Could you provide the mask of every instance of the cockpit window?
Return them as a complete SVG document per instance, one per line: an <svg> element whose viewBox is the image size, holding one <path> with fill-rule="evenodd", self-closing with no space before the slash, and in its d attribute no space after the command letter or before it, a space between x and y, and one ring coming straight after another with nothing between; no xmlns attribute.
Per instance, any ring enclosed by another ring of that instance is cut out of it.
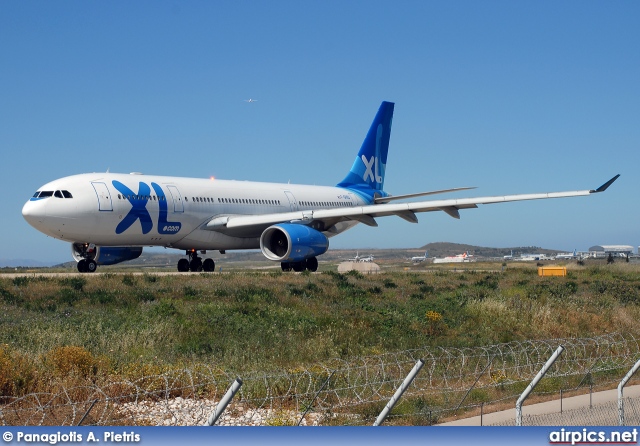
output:
<svg viewBox="0 0 640 446"><path fill-rule="evenodd" d="M57 190L56 192L55 190L54 196L58 198L63 198L61 191Z"/></svg>
<svg viewBox="0 0 640 446"><path fill-rule="evenodd" d="M40 193L40 191L37 191L33 196L32 198L38 198L38 197Z"/></svg>
<svg viewBox="0 0 640 446"><path fill-rule="evenodd" d="M73 198L72 194L68 191L67 190L63 190L61 191L65 199L66 198Z"/></svg>
<svg viewBox="0 0 640 446"><path fill-rule="evenodd" d="M53 196L54 192L52 191L44 191L40 192L39 198L42 198L49 197Z"/></svg>

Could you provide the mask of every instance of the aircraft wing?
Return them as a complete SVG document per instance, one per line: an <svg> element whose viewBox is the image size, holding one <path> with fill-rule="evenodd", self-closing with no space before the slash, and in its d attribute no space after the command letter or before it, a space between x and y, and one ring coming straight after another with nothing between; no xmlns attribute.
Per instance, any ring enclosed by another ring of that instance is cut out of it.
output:
<svg viewBox="0 0 640 446"><path fill-rule="evenodd" d="M617 175L597 189L573 191L541 193L455 199L435 200L388 204L378 204L346 208L295 211L293 212L256 215L236 215L217 217L212 219L204 225L202 229L231 233L235 235L258 236L268 226L279 223L291 222L310 223L314 222L321 223L323 229L331 233L331 227L339 222L350 221L356 221L372 226L378 226L374 218L394 215L402 218L410 222L417 223L416 213L438 211L442 211L455 218L460 218L459 209L477 208L479 204L489 204L530 200L584 196L605 191L620 175Z"/></svg>

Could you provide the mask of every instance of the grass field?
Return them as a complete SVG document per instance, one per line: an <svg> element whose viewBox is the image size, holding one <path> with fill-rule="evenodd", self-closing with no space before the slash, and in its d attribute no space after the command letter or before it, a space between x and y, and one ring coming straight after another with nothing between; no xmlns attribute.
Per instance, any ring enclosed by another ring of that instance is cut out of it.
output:
<svg viewBox="0 0 640 446"><path fill-rule="evenodd" d="M206 365L237 373L286 369L317 363L333 358L346 358L427 346L471 347L519 340L593 336L613 332L640 332L640 266L631 264L571 266L567 277L540 278L534 265L503 265L478 263L427 271L426 265L402 268L369 277L354 272L342 275L328 270L318 274L244 271L216 274L170 275L114 273L63 277L22 276L9 278L0 276L0 392L4 395L17 395L45 390L53 382L64 380L96 380L115 375L131 376L181 367Z"/></svg>

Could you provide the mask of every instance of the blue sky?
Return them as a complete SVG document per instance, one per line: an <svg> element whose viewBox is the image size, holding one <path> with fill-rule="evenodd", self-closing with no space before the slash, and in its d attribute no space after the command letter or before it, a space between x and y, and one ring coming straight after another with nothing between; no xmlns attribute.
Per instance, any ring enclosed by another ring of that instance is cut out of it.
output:
<svg viewBox="0 0 640 446"><path fill-rule="evenodd" d="M169 175L332 185L344 178L382 99L396 103L385 187L392 195L468 185L479 189L450 196L497 195L596 188L617 173L622 177L604 194L583 198L491 205L464 211L459 222L443 213L420 214L418 226L393 217L379 219L380 228L358 227L330 241L333 248L415 248L430 242L445 241L499 247L532 245L569 250L585 250L596 244L638 244L640 144L640 3L633 1L600 2L586 1L484 2L382 1L213 1L89 1L0 1L0 143L2 157L0 181L4 192L3 230L0 236L0 258L28 258L54 262L70 260L68 244L43 236L24 221L20 212L25 201L44 183L63 176L93 171L132 172Z"/></svg>

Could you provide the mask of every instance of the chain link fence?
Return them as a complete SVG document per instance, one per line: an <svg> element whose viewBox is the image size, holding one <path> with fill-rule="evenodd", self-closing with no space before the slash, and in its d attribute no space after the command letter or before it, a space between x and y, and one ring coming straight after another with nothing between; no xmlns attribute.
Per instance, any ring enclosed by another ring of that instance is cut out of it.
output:
<svg viewBox="0 0 640 446"><path fill-rule="evenodd" d="M614 401L589 407L587 406L581 408L560 412L538 415L523 415L523 426L618 426L618 402ZM624 398L625 416L625 425L630 426L636 426L640 425L640 398ZM515 421L513 420L506 422L491 424L493 426L515 426Z"/></svg>

